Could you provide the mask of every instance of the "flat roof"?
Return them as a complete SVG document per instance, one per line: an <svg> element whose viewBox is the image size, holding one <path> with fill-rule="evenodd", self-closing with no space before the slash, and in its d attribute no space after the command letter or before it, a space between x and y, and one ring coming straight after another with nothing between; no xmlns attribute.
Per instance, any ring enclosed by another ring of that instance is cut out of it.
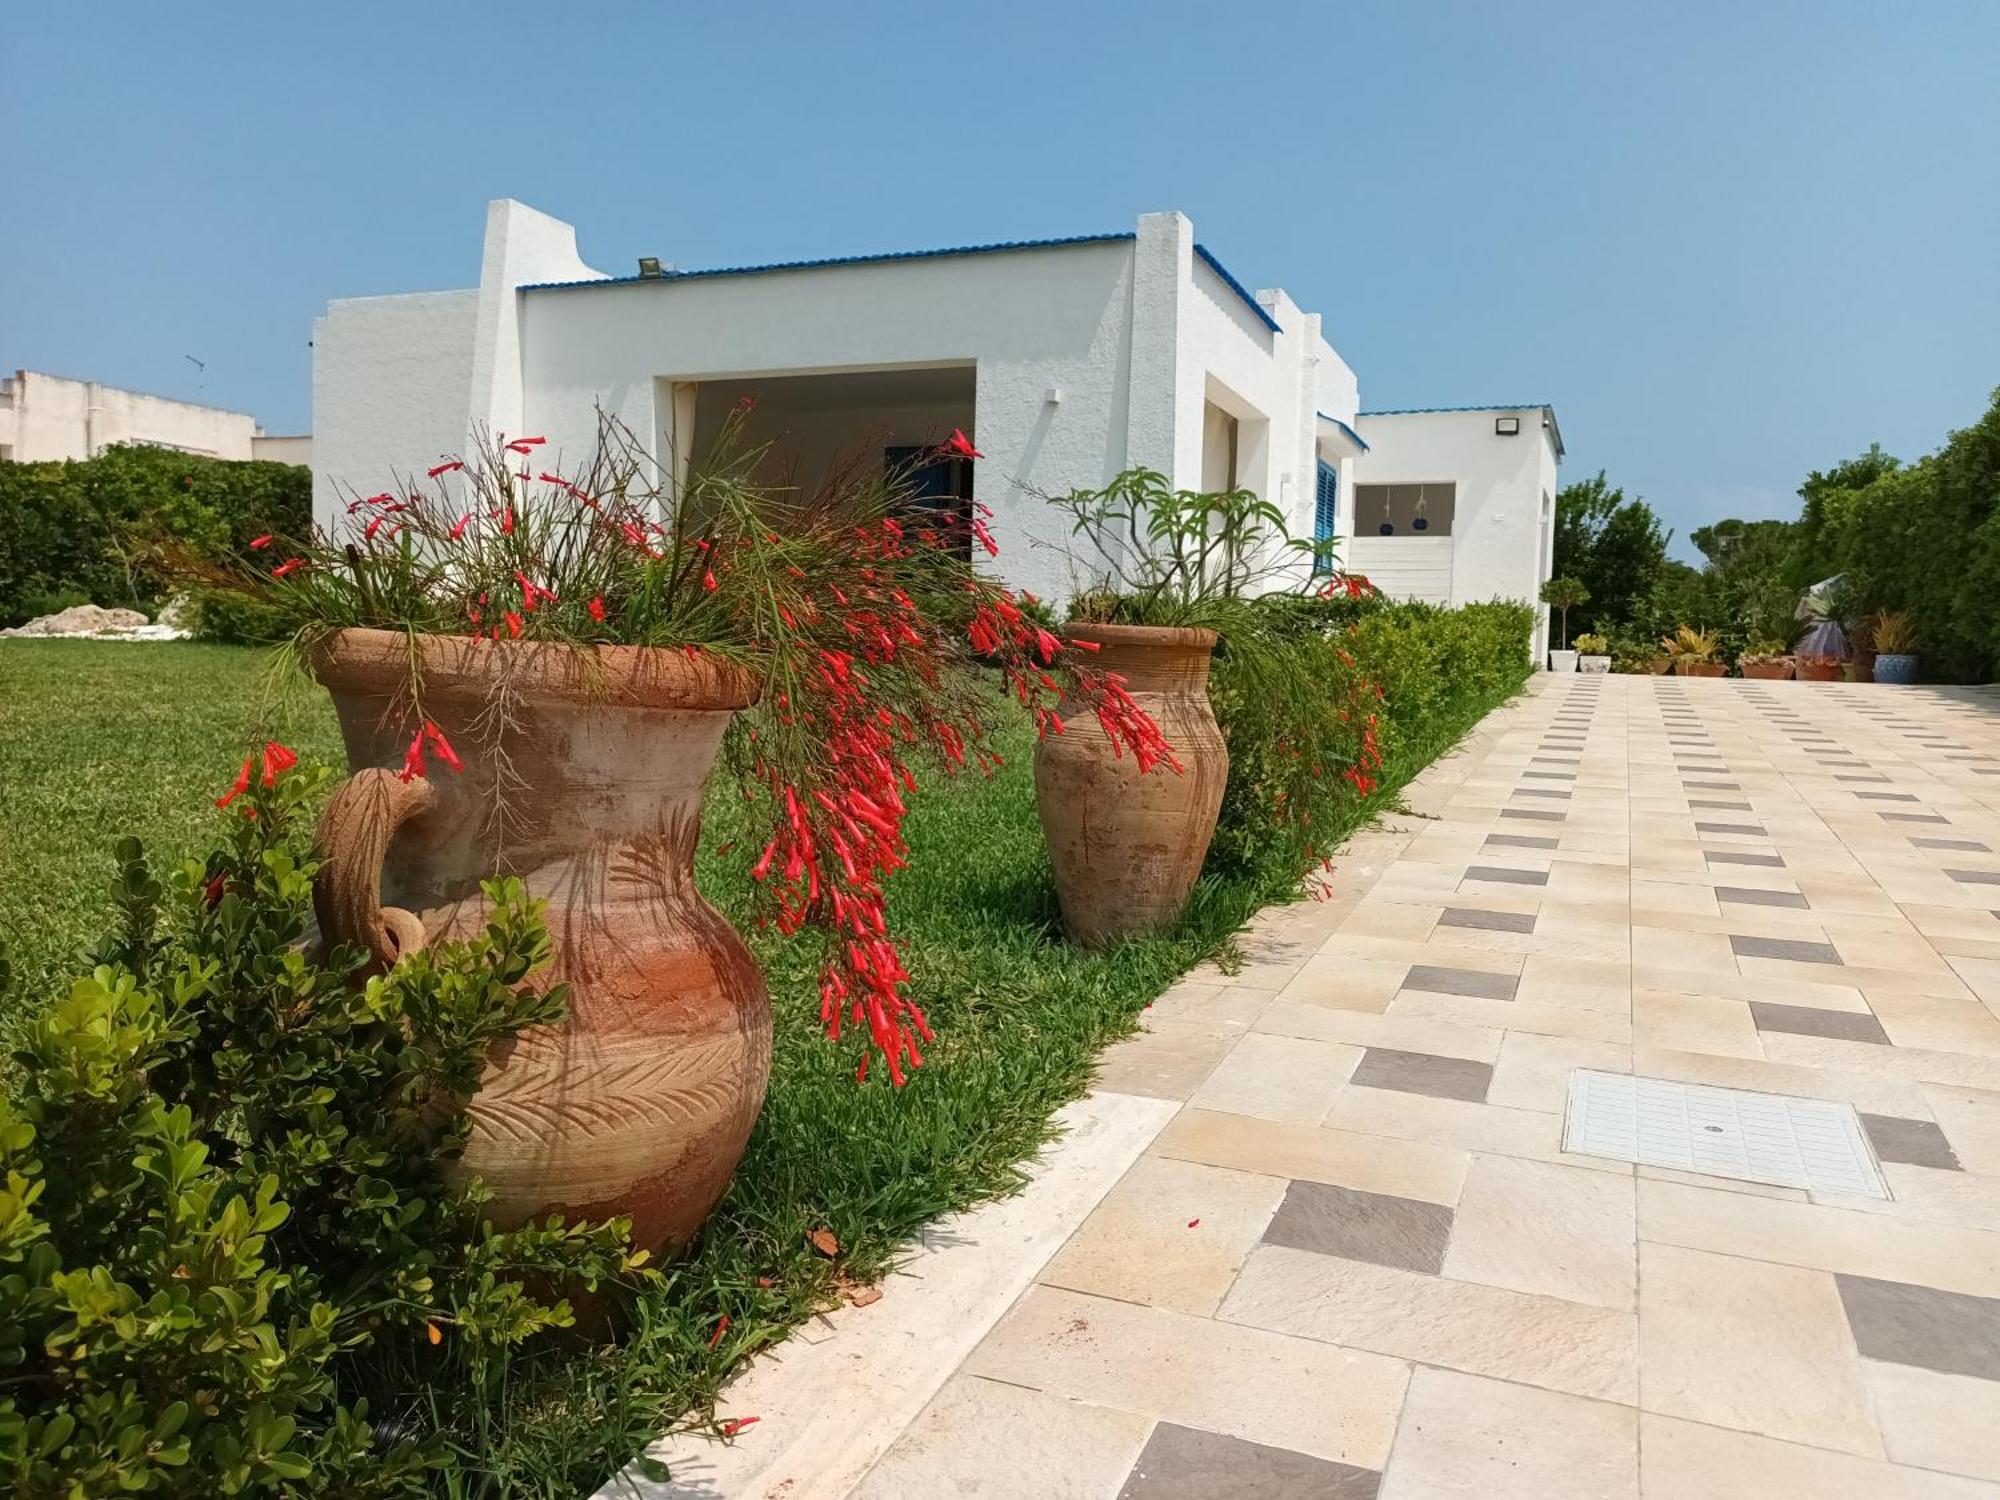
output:
<svg viewBox="0 0 2000 1500"><path fill-rule="evenodd" d="M1565 449L1552 403L1543 402L1523 403L1366 410L1357 413L1357 419L1410 415L1483 413L1521 411L1541 411L1553 435L1557 455L1559 459L1565 455Z"/></svg>
<svg viewBox="0 0 2000 1500"><path fill-rule="evenodd" d="M899 262L913 260L989 254L1133 241L1137 233L1127 231L891 252L887 252L695 270L667 270L656 276L607 277L588 280L523 284L518 291L569 289L758 275L789 271Z"/></svg>

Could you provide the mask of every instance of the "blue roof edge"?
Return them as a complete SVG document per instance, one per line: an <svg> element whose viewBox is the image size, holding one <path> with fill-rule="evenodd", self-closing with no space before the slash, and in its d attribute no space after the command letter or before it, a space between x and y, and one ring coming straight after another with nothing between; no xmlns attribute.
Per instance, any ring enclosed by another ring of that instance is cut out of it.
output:
<svg viewBox="0 0 2000 1500"><path fill-rule="evenodd" d="M1336 426L1364 452L1371 451L1370 446L1347 422L1326 412L1320 411L1315 413L1319 420L1330 422Z"/></svg>
<svg viewBox="0 0 2000 1500"><path fill-rule="evenodd" d="M1539 410L1553 412L1552 403L1539 402L1488 404L1418 408L1384 409L1363 410L1356 413L1358 417L1399 415Z"/></svg>
<svg viewBox="0 0 2000 1500"><path fill-rule="evenodd" d="M1193 246L1194 255L1216 273L1266 327L1273 333L1283 332L1281 326L1272 316L1205 246L1197 242Z"/></svg>
<svg viewBox="0 0 2000 1500"><path fill-rule="evenodd" d="M568 289L682 281L927 259L1133 241L1136 232L1126 231L1051 238L998 242L975 245L877 253L687 271L669 271L657 276L608 277L588 280L521 284L518 291Z"/></svg>

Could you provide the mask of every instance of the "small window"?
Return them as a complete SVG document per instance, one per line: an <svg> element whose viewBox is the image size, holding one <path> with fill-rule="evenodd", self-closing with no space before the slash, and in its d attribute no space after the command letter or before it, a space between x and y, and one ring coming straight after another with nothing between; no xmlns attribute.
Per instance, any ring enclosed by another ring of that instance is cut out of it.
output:
<svg viewBox="0 0 2000 1500"><path fill-rule="evenodd" d="M1455 511L1455 482L1355 485L1355 530L1358 536L1450 537Z"/></svg>

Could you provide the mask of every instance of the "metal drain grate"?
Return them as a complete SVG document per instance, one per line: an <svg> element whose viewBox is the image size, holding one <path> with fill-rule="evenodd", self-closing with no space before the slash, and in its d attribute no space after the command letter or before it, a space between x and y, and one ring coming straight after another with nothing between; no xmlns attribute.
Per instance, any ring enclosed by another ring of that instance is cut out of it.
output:
<svg viewBox="0 0 2000 1500"><path fill-rule="evenodd" d="M1782 1186L1887 1199L1891 1196L1853 1106L1846 1104L1579 1069L1571 1074L1562 1148L1576 1153Z"/></svg>

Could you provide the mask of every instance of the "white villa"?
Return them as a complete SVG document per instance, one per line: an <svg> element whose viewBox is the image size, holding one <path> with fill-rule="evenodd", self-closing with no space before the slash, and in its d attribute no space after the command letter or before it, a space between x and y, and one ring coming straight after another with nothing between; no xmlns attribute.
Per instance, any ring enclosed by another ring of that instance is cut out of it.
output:
<svg viewBox="0 0 2000 1500"><path fill-rule="evenodd" d="M592 443L600 405L646 441L664 466L700 453L738 399L752 396L751 436L770 443L787 481L809 487L836 454L879 443L889 463L962 428L986 455L970 476L939 465L940 485L975 484L1003 551L996 564L1011 582L1060 603L1072 588L1066 517L1042 497L1100 486L1127 467L1150 466L1184 488L1246 487L1278 504L1296 536L1348 536L1346 562L1394 591L1454 603L1501 596L1532 601L1549 568L1548 512L1560 443L1550 409L1360 416L1357 377L1323 335L1320 318L1277 289L1250 293L1196 237L1180 213L1144 214L1131 232L687 272L642 259L639 274L614 278L580 260L573 227L509 199L491 203L477 288L333 301L314 327L314 506L323 525L338 522L347 497L462 451L476 431L542 435L556 464ZM1356 483L1384 486L1388 504L1356 500Z"/></svg>

